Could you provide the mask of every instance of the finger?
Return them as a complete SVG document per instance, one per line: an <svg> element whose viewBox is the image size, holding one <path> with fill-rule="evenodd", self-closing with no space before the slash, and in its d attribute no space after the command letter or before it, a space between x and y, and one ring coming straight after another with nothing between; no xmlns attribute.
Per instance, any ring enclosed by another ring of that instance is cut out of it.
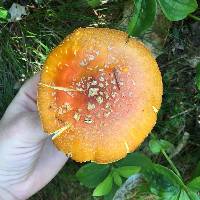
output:
<svg viewBox="0 0 200 200"><path fill-rule="evenodd" d="M10 192L11 190L14 194L18 194L19 199L27 199L49 183L56 175L64 165L66 162L68 158L64 153L60 152L55 148L50 139L46 140L36 164L34 167L34 169L27 180L21 184L19 183L16 188L16 185L14 188L10 187Z"/></svg>
<svg viewBox="0 0 200 200"><path fill-rule="evenodd" d="M37 91L38 83L40 78L40 74L38 73L30 79L26 81L17 94L13 100L8 107L2 119L6 118L8 121L8 118L13 118L18 114L24 112L32 112L37 111L37 103L36 105Z"/></svg>
<svg viewBox="0 0 200 200"><path fill-rule="evenodd" d="M37 99L37 90L40 77L40 74L38 73L30 79L25 82L16 96L14 100L15 100L15 103L17 103L19 107L20 108L24 110L31 111L36 111L37 109L36 101Z"/></svg>
<svg viewBox="0 0 200 200"><path fill-rule="evenodd" d="M62 152L58 151L54 145L53 145L51 140L49 138L46 142L46 143L43 148L43 150L38 161L38 163L33 173L33 176L31 176L35 179L33 181L34 185L38 185L40 187L34 189L36 189L35 193L36 192L42 188L46 185L54 178L64 165L68 159L68 157ZM43 179L41 181L41 177L42 175Z"/></svg>
<svg viewBox="0 0 200 200"><path fill-rule="evenodd" d="M41 142L43 140L48 138L49 136L46 132L45 134L42 128L41 122L39 118L38 112L31 112L29 113L24 113L23 116L21 115L18 117L19 119L17 123L18 123L18 127L25 127L25 130L20 130L18 134L17 132L17 138L18 136L19 140L28 145L37 144Z"/></svg>
<svg viewBox="0 0 200 200"><path fill-rule="evenodd" d="M9 144L11 144L9 140L6 139L8 138L12 139L13 138L20 143L18 146L25 146L23 147L33 146L50 137L48 134L43 131L40 119L39 120L38 112L26 112L19 114L17 114L13 119L9 116L5 116L1 122L2 127L6 127L8 128L3 128L4 130L1 135Z"/></svg>

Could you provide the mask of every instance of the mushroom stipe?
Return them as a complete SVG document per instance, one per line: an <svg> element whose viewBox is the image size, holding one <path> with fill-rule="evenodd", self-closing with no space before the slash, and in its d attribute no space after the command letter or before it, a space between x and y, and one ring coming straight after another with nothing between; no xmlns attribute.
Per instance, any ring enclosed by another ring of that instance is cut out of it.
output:
<svg viewBox="0 0 200 200"><path fill-rule="evenodd" d="M139 41L134 38L130 38L126 33L117 30L104 28L79 28L64 39L49 55L44 65L41 73L41 77L38 89L38 107L43 128L46 133L53 136L52 141L59 150L72 157L75 161L80 162L93 161L97 163L110 163L125 157L128 153L132 152L141 144L151 131L157 120L157 114L161 105L163 89L161 74L155 60L148 49Z"/></svg>

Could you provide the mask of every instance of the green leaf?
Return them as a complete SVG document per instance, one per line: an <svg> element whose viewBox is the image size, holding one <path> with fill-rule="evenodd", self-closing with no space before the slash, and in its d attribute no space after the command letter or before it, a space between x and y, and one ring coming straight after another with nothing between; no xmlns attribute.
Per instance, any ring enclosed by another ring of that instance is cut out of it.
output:
<svg viewBox="0 0 200 200"><path fill-rule="evenodd" d="M187 191L189 195L191 200L200 200L200 196L189 188L188 189Z"/></svg>
<svg viewBox="0 0 200 200"><path fill-rule="evenodd" d="M158 164L154 164L154 168L156 172L162 174L167 179L175 186L182 186L180 187L184 188L186 187L180 177L175 174L172 170L168 169L168 168Z"/></svg>
<svg viewBox="0 0 200 200"><path fill-rule="evenodd" d="M141 169L140 167L136 166L124 166L126 167L121 167L116 169L117 172L123 177L127 178L134 174L139 172Z"/></svg>
<svg viewBox="0 0 200 200"><path fill-rule="evenodd" d="M152 152L152 153L157 154L161 152L161 149L166 150L170 150L168 149L173 148L173 144L166 140L160 139L162 140L158 140L153 138L153 140L152 138L149 142L149 147Z"/></svg>
<svg viewBox="0 0 200 200"><path fill-rule="evenodd" d="M112 175L113 177L114 182L117 186L121 186L122 184L122 179L117 171L114 171Z"/></svg>
<svg viewBox="0 0 200 200"><path fill-rule="evenodd" d="M149 184L151 185L151 189L152 193L153 193L160 197L160 199L165 200L183 200L188 198L191 200L200 200L197 194L184 184L180 177L176 175L173 171L163 166L158 164L154 164L154 169L152 172L153 177L148 177Z"/></svg>
<svg viewBox="0 0 200 200"><path fill-rule="evenodd" d="M200 62L198 65L197 63L196 70L196 78L195 79L196 85L199 91L200 89Z"/></svg>
<svg viewBox="0 0 200 200"><path fill-rule="evenodd" d="M166 192L166 191L160 193L159 195L160 199L165 200L199 200L199 196L195 193L191 191L188 189L187 188L187 192L183 189L179 189L179 190L176 188L173 189L171 187L170 190Z"/></svg>
<svg viewBox="0 0 200 200"><path fill-rule="evenodd" d="M159 142L163 150L167 151L165 152L172 154L170 153L174 152L175 147L174 146L172 143L166 140L160 139Z"/></svg>
<svg viewBox="0 0 200 200"><path fill-rule="evenodd" d="M90 188L95 188L99 183L103 181L108 174L109 172L109 165L101 165L93 163L89 163L80 168L76 174L77 179L84 185Z"/></svg>
<svg viewBox="0 0 200 200"><path fill-rule="evenodd" d="M181 190L175 187L169 187L169 189L165 191L160 192L159 195L162 200L179 200L179 195L180 197Z"/></svg>
<svg viewBox="0 0 200 200"><path fill-rule="evenodd" d="M195 0L158 0L158 1L163 12L167 18L171 21L176 21L181 20L188 16L191 13L195 11L198 7L197 1Z"/></svg>
<svg viewBox="0 0 200 200"><path fill-rule="evenodd" d="M100 5L101 4L101 0L87 0L88 5L94 8Z"/></svg>
<svg viewBox="0 0 200 200"><path fill-rule="evenodd" d="M195 192L199 192L200 190L200 176L195 178L192 180L192 181L187 184L187 185L191 190Z"/></svg>
<svg viewBox="0 0 200 200"><path fill-rule="evenodd" d="M137 36L144 32L146 30L153 24L156 14L157 7L157 3L156 0L135 0L134 3L134 13L130 20L129 24L128 25L128 34L130 35Z"/></svg>
<svg viewBox="0 0 200 200"><path fill-rule="evenodd" d="M183 190L182 189L179 197L179 200L191 200L187 193Z"/></svg>
<svg viewBox="0 0 200 200"><path fill-rule="evenodd" d="M4 19L3 20L7 19L8 15L8 11L2 7L0 7L0 19Z"/></svg>
<svg viewBox="0 0 200 200"><path fill-rule="evenodd" d="M95 189L93 192L93 196L102 196L106 195L112 190L113 180L111 174L109 174Z"/></svg>
<svg viewBox="0 0 200 200"><path fill-rule="evenodd" d="M109 193L109 194L104 196L104 200L113 200L113 198L115 194L119 188L119 187L114 184L113 185L112 189Z"/></svg>
<svg viewBox="0 0 200 200"><path fill-rule="evenodd" d="M175 193L167 193L169 194L165 193L166 194L162 196L162 199L165 200L182 200L180 199L179 198L180 194L178 193L173 194Z"/></svg>
<svg viewBox="0 0 200 200"><path fill-rule="evenodd" d="M136 153L132 153L128 154L125 158L115 163L115 164L117 167L128 166L139 166L143 169L145 170L153 168L153 164L151 160L148 157L141 153L137 152Z"/></svg>
<svg viewBox="0 0 200 200"><path fill-rule="evenodd" d="M166 140L161 139L160 141L159 139L160 144L162 148L162 149L167 150L171 148L174 148L174 145L168 141Z"/></svg>
<svg viewBox="0 0 200 200"><path fill-rule="evenodd" d="M161 145L159 141L155 139L151 139L149 142L149 147L152 152L152 153L156 154L160 153L161 149L162 149Z"/></svg>
<svg viewBox="0 0 200 200"><path fill-rule="evenodd" d="M179 184L175 183L177 182L173 180L173 178L172 177L172 182L168 175L165 175L168 173L162 173L157 171L159 170L155 170L156 166L154 166L154 169L150 171L149 172L148 176L146 176L146 180L148 180L152 193L160 197L163 197L160 199L171 200L170 196L171 198L173 195L173 197L177 196L178 193L179 195L180 188Z"/></svg>

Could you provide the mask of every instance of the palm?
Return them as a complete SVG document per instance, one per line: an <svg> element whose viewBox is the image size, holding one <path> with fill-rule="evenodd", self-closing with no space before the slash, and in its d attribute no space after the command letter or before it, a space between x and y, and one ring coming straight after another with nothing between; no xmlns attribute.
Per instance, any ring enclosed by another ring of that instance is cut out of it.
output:
<svg viewBox="0 0 200 200"><path fill-rule="evenodd" d="M8 188L10 192L20 199L24 199L29 197L47 184L58 172L67 160L67 157L56 149L52 143L51 138L47 137L43 132L40 124L35 101L38 78L37 76L24 86L8 108L1 122L1 127L3 127L4 132L0 136L0 150L1 154L0 173L0 186Z"/></svg>

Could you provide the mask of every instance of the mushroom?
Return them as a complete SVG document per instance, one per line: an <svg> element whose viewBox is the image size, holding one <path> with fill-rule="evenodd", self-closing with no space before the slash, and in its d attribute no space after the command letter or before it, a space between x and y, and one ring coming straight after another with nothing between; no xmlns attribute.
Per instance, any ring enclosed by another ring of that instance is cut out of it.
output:
<svg viewBox="0 0 200 200"><path fill-rule="evenodd" d="M157 120L157 113L161 105L163 88L161 74L155 60L148 49L139 41L134 38L129 38L127 34L118 30L103 28L79 28L65 38L63 42L52 51L45 62L41 75L38 91L38 107L44 131L52 136L53 142L59 150L70 156L76 161L80 162L91 161L98 163L110 163L118 160L124 157L129 153L134 151L143 141L151 131Z"/></svg>

